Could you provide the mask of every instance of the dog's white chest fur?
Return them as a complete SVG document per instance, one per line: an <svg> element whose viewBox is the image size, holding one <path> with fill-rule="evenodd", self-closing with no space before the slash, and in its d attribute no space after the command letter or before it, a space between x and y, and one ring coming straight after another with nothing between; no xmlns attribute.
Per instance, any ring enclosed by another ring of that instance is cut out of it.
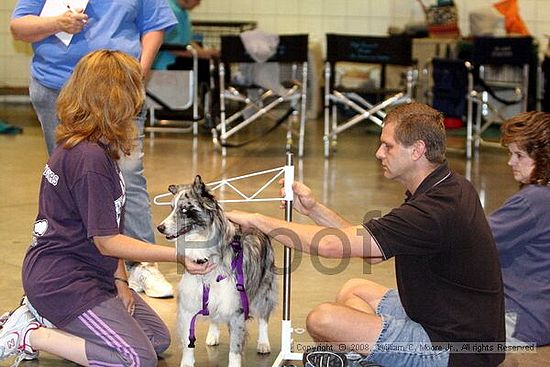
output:
<svg viewBox="0 0 550 367"><path fill-rule="evenodd" d="M216 279L219 274L215 270L206 276L197 276L186 273L182 278L179 285L179 308L180 312L184 310L191 313L195 313L203 308L204 286L209 287L208 296L208 309L211 319L216 322L228 322L238 308L242 307L241 303L241 299L236 289L235 283L233 279L229 277L219 281Z"/></svg>

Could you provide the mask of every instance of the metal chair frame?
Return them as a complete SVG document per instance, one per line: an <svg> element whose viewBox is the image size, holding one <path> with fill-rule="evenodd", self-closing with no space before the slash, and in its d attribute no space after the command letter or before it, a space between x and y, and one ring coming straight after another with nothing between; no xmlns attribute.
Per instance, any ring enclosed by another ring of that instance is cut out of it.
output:
<svg viewBox="0 0 550 367"><path fill-rule="evenodd" d="M149 103L149 126L145 127L145 131L150 133L151 138L154 138L156 132L187 133L191 131L195 137L198 133L198 124L203 118L199 110L198 83L198 58L197 51L190 45L183 46L179 45L163 45L160 49L169 50L186 50L190 52L192 56L192 70L152 70L149 81L151 89L154 81L162 82L166 78L174 80L179 77L183 77L185 90L182 90L183 99L172 105L155 94L162 90L154 91L146 88L146 95L153 103ZM168 120L186 121L190 118L192 125L192 129L186 127L164 126L156 125L158 112L158 104L162 109L170 112L171 116ZM162 88L162 85L156 86ZM191 114L189 117L189 110Z"/></svg>
<svg viewBox="0 0 550 367"><path fill-rule="evenodd" d="M324 122L324 156L329 158L331 151L336 149L338 134L364 120L368 120L382 127L386 108L398 104L411 101L418 76L416 64L412 58L412 43L410 38L394 36L384 37L332 34L327 34L327 55L325 65ZM339 90L335 83L335 75L336 65L340 62L375 64L382 65L380 89L359 91ZM395 65L408 67L405 76L405 91L391 90L385 89L385 71L387 65ZM337 105L341 104L352 109L356 114L344 121L338 121ZM376 103L371 103L361 96L361 92L373 93L384 96L391 96Z"/></svg>
<svg viewBox="0 0 550 367"><path fill-rule="evenodd" d="M263 117L270 117L270 112L285 102L289 102L292 109L287 127L287 141L286 148L289 152L293 145L293 136L298 134L298 156L303 156L304 150L307 92L308 58L308 35L280 35L279 44L276 54L267 61L283 64L292 64L292 86L282 95L277 95L274 91L254 85L243 87L260 90L260 97L253 100L233 86L228 82L231 64L240 63L250 63L254 62L245 49L239 36L231 35L221 36L221 54L219 68L220 94L220 123L212 130L214 144L220 148L223 156L227 154L228 139L253 122ZM227 116L226 101L234 101L244 106L240 110ZM246 109L256 110L251 116L243 117ZM299 121L298 133L294 131L294 125ZM298 79L298 69L301 65L301 77Z"/></svg>
<svg viewBox="0 0 550 367"><path fill-rule="evenodd" d="M490 126L496 123L502 123L506 118L495 103L495 91L489 91L488 88L497 87L499 91L504 90L513 91L515 95L514 100L506 101L506 105L520 104L521 111L527 111L528 98L530 63L530 52L533 41L531 37L476 37L474 41L472 61L466 63L468 70L467 121L466 154L467 158L471 159L475 153L479 152L480 146L502 147L499 143L485 140L482 135ZM488 81L488 75L493 67L505 67L515 69L515 74L520 77L515 80L499 81Z"/></svg>

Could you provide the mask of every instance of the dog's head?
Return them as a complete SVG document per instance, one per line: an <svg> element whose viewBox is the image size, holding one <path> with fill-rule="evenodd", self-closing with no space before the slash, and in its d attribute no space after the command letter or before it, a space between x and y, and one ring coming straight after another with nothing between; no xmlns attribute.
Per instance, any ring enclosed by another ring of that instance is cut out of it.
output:
<svg viewBox="0 0 550 367"><path fill-rule="evenodd" d="M192 185L170 185L169 190L174 196L172 202L172 211L157 227L160 233L164 234L168 240L176 241L177 246L187 251L186 256L191 256L195 261L200 262L208 259L208 249L216 244L218 236L218 224L213 222L220 217L222 210L214 197L208 190L201 177L197 175Z"/></svg>

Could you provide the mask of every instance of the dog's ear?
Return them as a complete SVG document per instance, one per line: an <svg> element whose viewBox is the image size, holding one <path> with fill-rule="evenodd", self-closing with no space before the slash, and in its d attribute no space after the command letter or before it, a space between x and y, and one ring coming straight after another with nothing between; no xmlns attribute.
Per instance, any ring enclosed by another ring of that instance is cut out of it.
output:
<svg viewBox="0 0 550 367"><path fill-rule="evenodd" d="M168 190L168 191L174 195L176 195L178 191L178 189L176 185L169 185Z"/></svg>
<svg viewBox="0 0 550 367"><path fill-rule="evenodd" d="M200 175L196 175L195 179L194 180L194 184L193 182L194 187L199 188L202 186L204 186L204 183Z"/></svg>
<svg viewBox="0 0 550 367"><path fill-rule="evenodd" d="M193 185L193 189L201 196L206 198L213 199L213 197L208 190L202 179L200 175L196 175Z"/></svg>

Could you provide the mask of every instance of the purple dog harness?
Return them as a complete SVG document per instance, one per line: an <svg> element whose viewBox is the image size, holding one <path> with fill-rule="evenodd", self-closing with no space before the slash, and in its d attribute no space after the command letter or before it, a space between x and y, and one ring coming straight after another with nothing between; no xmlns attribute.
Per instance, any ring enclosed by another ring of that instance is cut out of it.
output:
<svg viewBox="0 0 550 367"><path fill-rule="evenodd" d="M230 244L234 252L234 256L231 263L231 270L235 273L236 283L236 288L239 292L243 309L245 320L249 318L249 302L245 287L245 283L243 269L243 249L241 243L241 239L239 235L235 235ZM195 323L198 315L208 316L209 314L208 306L210 287L203 283L202 309L197 312L191 319L189 330L189 348L194 348L196 339L195 334ZM219 274L216 281L219 282L227 278Z"/></svg>

